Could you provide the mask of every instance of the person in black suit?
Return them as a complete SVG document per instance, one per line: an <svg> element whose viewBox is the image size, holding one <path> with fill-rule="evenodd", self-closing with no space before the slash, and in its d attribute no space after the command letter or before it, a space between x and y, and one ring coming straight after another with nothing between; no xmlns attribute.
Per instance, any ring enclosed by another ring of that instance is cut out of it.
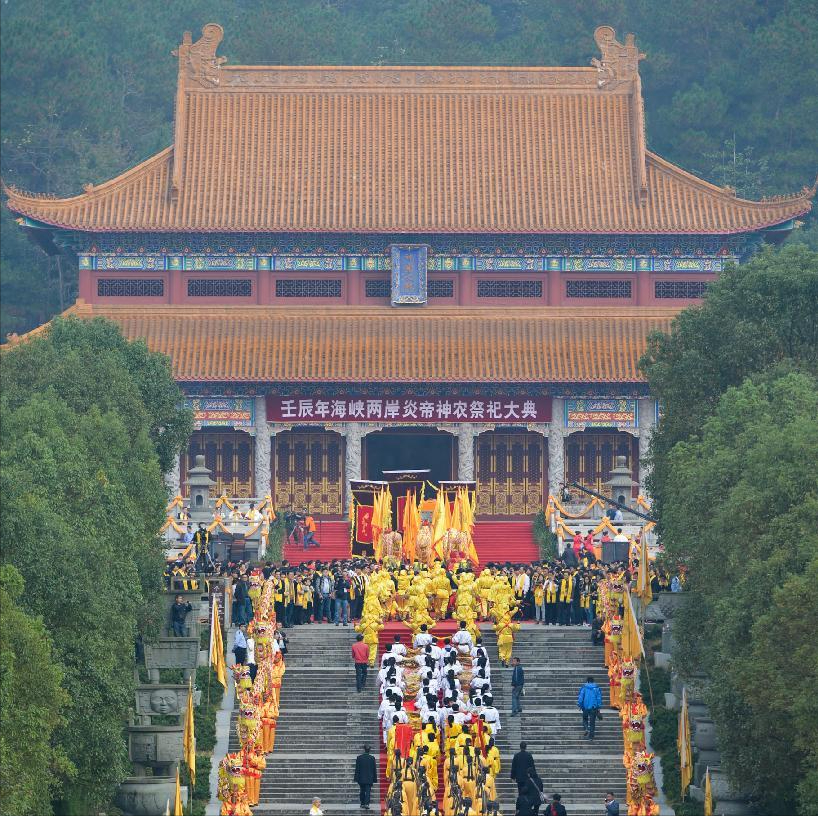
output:
<svg viewBox="0 0 818 816"><path fill-rule="evenodd" d="M370 798L372 785L377 781L377 770L375 758L370 752L370 745L364 745L362 754L358 755L355 766L354 781L359 785L360 791L360 804L362 809L366 810L370 810Z"/></svg>
<svg viewBox="0 0 818 816"><path fill-rule="evenodd" d="M521 741L520 746L520 751L513 756L511 767L510 776L517 784L519 793L523 793L524 789L528 783L530 775L528 770L532 770L536 775L536 770L532 754L527 751L527 743Z"/></svg>

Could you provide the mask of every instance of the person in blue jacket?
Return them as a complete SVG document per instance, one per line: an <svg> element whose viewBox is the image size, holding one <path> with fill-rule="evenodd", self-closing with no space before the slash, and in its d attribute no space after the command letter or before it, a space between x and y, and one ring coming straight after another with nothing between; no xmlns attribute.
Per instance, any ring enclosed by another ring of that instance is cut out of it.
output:
<svg viewBox="0 0 818 816"><path fill-rule="evenodd" d="M585 733L585 737L590 740L594 740L596 718L600 715L600 711L602 704L602 697L600 687L594 683L593 677L588 676L585 683L580 689L577 700L577 704L582 713L583 727Z"/></svg>

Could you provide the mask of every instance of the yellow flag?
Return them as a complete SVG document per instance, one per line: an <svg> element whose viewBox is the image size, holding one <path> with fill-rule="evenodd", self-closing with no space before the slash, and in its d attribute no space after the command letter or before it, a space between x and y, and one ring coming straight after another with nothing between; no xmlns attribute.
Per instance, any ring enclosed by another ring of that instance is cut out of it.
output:
<svg viewBox="0 0 818 816"><path fill-rule="evenodd" d="M639 564L636 585L636 593L644 607L651 603L652 599L652 591L650 577L649 555L646 537L643 531L640 536L639 545Z"/></svg>
<svg viewBox="0 0 818 816"><path fill-rule="evenodd" d="M183 743L185 760L189 770L191 786L195 786L196 764L195 739L194 719L192 685L192 677L189 683L189 688L184 725Z"/></svg>
<svg viewBox="0 0 818 816"><path fill-rule="evenodd" d="M452 529L452 508L449 503L448 496L445 491L441 488L440 492L443 494L444 521L446 530Z"/></svg>
<svg viewBox="0 0 818 816"><path fill-rule="evenodd" d="M461 495L459 490L455 493L455 498L453 504L453 509L449 525L449 529L464 530L461 509Z"/></svg>
<svg viewBox="0 0 818 816"><path fill-rule="evenodd" d="M392 501L393 499L389 485L387 485L386 492L384 498L384 503L382 508L383 514L383 529L392 528Z"/></svg>
<svg viewBox="0 0 818 816"><path fill-rule="evenodd" d="M216 670L217 678L226 691L227 687L226 665L221 627L218 614L218 599L214 595L213 602L213 610L211 622L209 664Z"/></svg>
<svg viewBox="0 0 818 816"><path fill-rule="evenodd" d="M435 551L439 558L443 559L443 539L447 531L446 522L445 497L442 489L438 489L435 508L432 521L434 547Z"/></svg>
<svg viewBox="0 0 818 816"><path fill-rule="evenodd" d="M178 764L177 766L176 773L175 802L174 800L174 812L173 816L184 816L181 794L181 789Z"/></svg>
<svg viewBox="0 0 818 816"><path fill-rule="evenodd" d="M382 515L383 493L381 489L373 493L373 510L371 520L372 541L375 559L380 562L381 556L381 546L380 541L382 529Z"/></svg>
<svg viewBox="0 0 818 816"><path fill-rule="evenodd" d="M713 801L711 785L711 781L709 767L706 768L705 786L704 813L704 816L713 816Z"/></svg>
<svg viewBox="0 0 818 816"><path fill-rule="evenodd" d="M679 714L677 744L680 757L681 795L683 800L691 782L693 773L691 740L687 699L686 688L683 688L681 706Z"/></svg>

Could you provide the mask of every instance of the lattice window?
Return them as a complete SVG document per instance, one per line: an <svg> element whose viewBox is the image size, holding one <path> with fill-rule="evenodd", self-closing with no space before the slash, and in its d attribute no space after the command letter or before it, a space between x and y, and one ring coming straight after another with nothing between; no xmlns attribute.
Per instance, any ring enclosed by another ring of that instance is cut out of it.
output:
<svg viewBox="0 0 818 816"><path fill-rule="evenodd" d="M594 481L596 477L596 446L592 441L585 444L584 457L584 478L588 484Z"/></svg>
<svg viewBox="0 0 818 816"><path fill-rule="evenodd" d="M237 447L238 458L237 476L239 481L245 482L250 480L251 476L250 464L251 460L251 447L249 443L245 442L241 442Z"/></svg>
<svg viewBox="0 0 818 816"><path fill-rule="evenodd" d="M542 476L542 446L540 442L536 440L530 440L528 447L528 480L535 482L539 482Z"/></svg>
<svg viewBox="0 0 818 816"><path fill-rule="evenodd" d="M525 476L525 449L522 442L516 442L511 445L511 478L514 483L522 483Z"/></svg>
<svg viewBox="0 0 818 816"><path fill-rule="evenodd" d="M630 298L632 294L632 282L616 280L568 280L567 285L567 296L573 298L605 298L609 299L624 298Z"/></svg>
<svg viewBox="0 0 818 816"><path fill-rule="evenodd" d="M287 480L291 477L290 462L290 445L286 442L281 442L277 447L277 467L279 479Z"/></svg>
<svg viewBox="0 0 818 816"><path fill-rule="evenodd" d="M336 442L331 442L327 448L327 478L329 482L333 483L339 480L340 476L340 445Z"/></svg>
<svg viewBox="0 0 818 816"><path fill-rule="evenodd" d="M487 480L491 478L491 473L492 469L491 464L491 445L486 443L478 446L478 479Z"/></svg>
<svg viewBox="0 0 818 816"><path fill-rule="evenodd" d="M454 280L450 279L443 279L441 280L429 280L427 286L427 293L429 298L452 298L454 295Z"/></svg>
<svg viewBox="0 0 818 816"><path fill-rule="evenodd" d="M164 296L164 279L118 278L102 278L97 280L97 296L102 297L159 297Z"/></svg>
<svg viewBox="0 0 818 816"><path fill-rule="evenodd" d="M477 298L541 298L543 293L543 283L539 280L483 280L477 281Z"/></svg>
<svg viewBox="0 0 818 816"><path fill-rule="evenodd" d="M378 279L370 279L365 281L365 296L368 298L389 298L391 295L391 282L387 279L380 280Z"/></svg>
<svg viewBox="0 0 818 816"><path fill-rule="evenodd" d="M495 445L496 467L496 475L498 480L505 480L508 476L508 462L507 447L505 443L499 443Z"/></svg>
<svg viewBox="0 0 818 816"><path fill-rule="evenodd" d="M601 478L606 481L610 479L610 475L614 462L613 444L610 442L604 442L600 449L600 464Z"/></svg>
<svg viewBox="0 0 818 816"><path fill-rule="evenodd" d="M233 459L233 443L225 441L222 445L222 477L224 481L232 481L234 476Z"/></svg>
<svg viewBox="0 0 818 816"><path fill-rule="evenodd" d="M187 279L187 293L189 297L249 297L252 293L252 284L250 279Z"/></svg>
<svg viewBox="0 0 818 816"><path fill-rule="evenodd" d="M205 464L208 469L215 473L218 469L218 447L215 441L206 442L205 449Z"/></svg>
<svg viewBox="0 0 818 816"><path fill-rule="evenodd" d="M662 298L679 299L687 299L702 298L706 291L708 285L708 281L657 281L655 284L655 297L658 299Z"/></svg>
<svg viewBox="0 0 818 816"><path fill-rule="evenodd" d="M320 441L316 441L312 443L310 453L310 478L313 483L318 483L320 484L322 476L322 445Z"/></svg>
<svg viewBox="0 0 818 816"><path fill-rule="evenodd" d="M338 279L278 279L276 283L275 291L276 297L287 298L340 298L342 291L342 281Z"/></svg>
<svg viewBox="0 0 818 816"><path fill-rule="evenodd" d="M308 451L306 443L302 442L297 442L294 447L294 477L297 482L305 482L307 478L307 455Z"/></svg>
<svg viewBox="0 0 818 816"><path fill-rule="evenodd" d="M580 446L577 442L569 442L566 447L568 467L568 482L575 482L581 480L581 472L580 467L581 463Z"/></svg>

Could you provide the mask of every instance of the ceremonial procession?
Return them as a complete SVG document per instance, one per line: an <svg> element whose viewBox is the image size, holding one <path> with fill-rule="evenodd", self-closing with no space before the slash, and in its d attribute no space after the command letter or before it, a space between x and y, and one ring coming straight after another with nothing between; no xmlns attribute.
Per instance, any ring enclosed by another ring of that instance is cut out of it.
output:
<svg viewBox="0 0 818 816"><path fill-rule="evenodd" d="M545 0L190 0L182 4L112 0L12 0L0 5L0 761L1 816L551 816L818 816L818 593L818 218L818 10L807 0L556 2Z"/></svg>

